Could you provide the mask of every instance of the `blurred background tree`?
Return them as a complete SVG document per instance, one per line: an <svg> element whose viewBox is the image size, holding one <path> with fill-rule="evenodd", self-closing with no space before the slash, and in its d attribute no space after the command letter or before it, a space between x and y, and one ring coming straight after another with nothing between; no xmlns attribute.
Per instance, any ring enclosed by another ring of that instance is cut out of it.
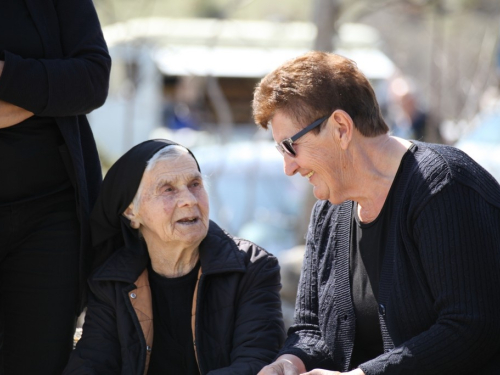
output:
<svg viewBox="0 0 500 375"><path fill-rule="evenodd" d="M292 0L271 2L263 0L95 0L102 23L106 25L140 17L206 18L256 20L268 20L276 22L313 21L318 30L313 49L331 51L335 49L335 36L341 24L355 22L374 26L380 33L383 43L380 47L404 73L418 83L422 94L421 100L434 119L434 127L427 136L428 140L441 141L439 125L445 119L458 123L462 119L470 120L478 111L482 93L490 86L498 87L497 57L500 19L500 1L495 0Z"/></svg>

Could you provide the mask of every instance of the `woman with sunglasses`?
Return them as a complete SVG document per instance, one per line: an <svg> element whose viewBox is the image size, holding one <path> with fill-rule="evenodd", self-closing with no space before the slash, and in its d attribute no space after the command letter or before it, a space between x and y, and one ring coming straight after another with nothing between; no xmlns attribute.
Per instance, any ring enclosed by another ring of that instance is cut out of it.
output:
<svg viewBox="0 0 500 375"><path fill-rule="evenodd" d="M313 210L306 241L306 251L298 292L294 324L277 360L262 370L259 375L334 374L370 375L379 374L500 374L500 291L500 187L493 177L464 153L452 147L407 140L391 136L381 113L372 87L353 61L337 55L319 52L310 52L286 63L265 77L255 89L253 106L255 122L266 129L270 126L279 151L284 155L284 172L290 176L298 173L308 179L318 200Z"/></svg>

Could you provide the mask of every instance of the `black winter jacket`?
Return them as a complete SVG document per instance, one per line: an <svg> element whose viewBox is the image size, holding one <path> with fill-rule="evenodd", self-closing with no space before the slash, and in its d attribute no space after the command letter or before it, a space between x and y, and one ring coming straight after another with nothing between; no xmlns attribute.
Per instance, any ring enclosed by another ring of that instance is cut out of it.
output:
<svg viewBox="0 0 500 375"><path fill-rule="evenodd" d="M366 375L423 374L500 374L500 186L488 173L461 151L451 147L414 142L417 146L403 161L399 183L394 193L396 199L386 237L386 253L380 274L379 291L379 316L385 353L359 366ZM294 354L302 359L307 369L318 368L340 371L348 371L355 333L355 317L352 304L349 275L349 255L352 202L334 205L326 201L318 201L314 209L308 233L306 251L296 305L295 323L280 354Z"/></svg>
<svg viewBox="0 0 500 375"><path fill-rule="evenodd" d="M201 277L197 286L195 324L195 348L201 374L220 375L227 374L254 375L265 365L272 362L284 341L284 333L279 292L281 287L278 260L249 241L233 238L211 221L208 234L200 246ZM136 309L142 294L151 295L147 280L134 284L146 268L148 260L147 253L140 253L124 247L113 254L90 278L91 293L82 337L78 343L63 374L68 375L143 375L147 370L147 361L152 341L152 311L147 311L143 308Z"/></svg>
<svg viewBox="0 0 500 375"><path fill-rule="evenodd" d="M44 52L44 59L23 58L8 51L0 51L0 59L6 61L0 80L0 99L32 112L37 116L54 118L61 132L68 150L68 157L65 161L76 192L77 211L80 222L81 237L80 256L80 292L83 298L85 286L92 260L90 245L89 214L97 197L102 177L98 155L91 129L85 115L103 104L107 96L111 61L92 0L24 0L42 41ZM78 311L82 308L84 301L82 297Z"/></svg>

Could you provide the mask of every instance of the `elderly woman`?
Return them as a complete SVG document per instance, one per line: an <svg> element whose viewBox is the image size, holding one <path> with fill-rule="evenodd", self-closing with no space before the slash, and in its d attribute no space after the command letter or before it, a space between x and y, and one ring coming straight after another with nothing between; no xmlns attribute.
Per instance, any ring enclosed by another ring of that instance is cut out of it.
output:
<svg viewBox="0 0 500 375"><path fill-rule="evenodd" d="M255 120L263 128L270 126L279 151L283 154L285 174L292 175L298 173L310 181L319 200L313 210L306 241L306 250L296 304L295 321L277 360L262 370L260 375L331 374L500 374L500 186L486 171L462 152L452 147L405 140L391 136L381 114L372 87L353 61L334 54L311 52L286 63L265 77L256 88L253 107Z"/></svg>
<svg viewBox="0 0 500 375"><path fill-rule="evenodd" d="M91 292L83 332L64 374L119 374L124 375L189 374L255 374L275 357L284 340L284 332L279 293L281 285L277 259L249 241L234 238L210 221L208 198L196 159L186 148L166 140L152 140L137 145L120 158L108 172L91 219L93 242L102 254L111 254L95 271L89 281Z"/></svg>

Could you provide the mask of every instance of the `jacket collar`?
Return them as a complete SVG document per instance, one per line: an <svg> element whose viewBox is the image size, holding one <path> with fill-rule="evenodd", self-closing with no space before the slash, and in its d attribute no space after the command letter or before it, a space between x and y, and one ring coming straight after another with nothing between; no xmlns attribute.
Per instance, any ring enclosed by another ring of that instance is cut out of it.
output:
<svg viewBox="0 0 500 375"><path fill-rule="evenodd" d="M215 223L210 220L209 229L207 235L200 245L199 249L202 275L230 272L245 272L246 268L245 259L245 253L238 248L233 238ZM149 261L149 257L145 243L143 242L141 247L133 249L125 246L114 252L103 265L98 268L90 278L90 281L102 281L107 280L120 281L130 283L134 283L146 267Z"/></svg>

